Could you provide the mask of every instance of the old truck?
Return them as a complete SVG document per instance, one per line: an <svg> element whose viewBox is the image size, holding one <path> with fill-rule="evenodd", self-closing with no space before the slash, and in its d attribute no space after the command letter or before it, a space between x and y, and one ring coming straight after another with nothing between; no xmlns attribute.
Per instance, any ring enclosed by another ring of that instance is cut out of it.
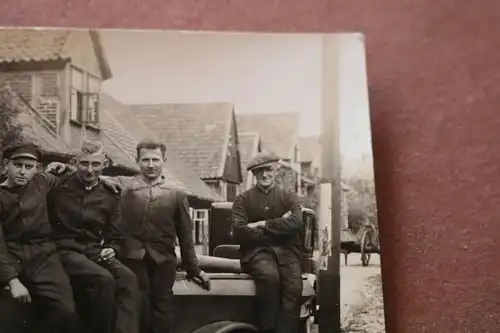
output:
<svg viewBox="0 0 500 333"><path fill-rule="evenodd" d="M212 281L212 287L210 291L206 291L185 278L185 273L180 271L174 286L175 304L175 333L237 333L256 332L254 313L254 302L255 288L253 280L248 275L241 272L238 248L231 236L231 215L232 203L213 203L210 210L209 219L209 256L199 256L200 266L209 274ZM316 310L315 297L316 279L313 252L316 244L316 217L312 210L304 208L302 212L304 228L300 236L302 241L303 267L303 285L300 333L306 333L310 331Z"/></svg>

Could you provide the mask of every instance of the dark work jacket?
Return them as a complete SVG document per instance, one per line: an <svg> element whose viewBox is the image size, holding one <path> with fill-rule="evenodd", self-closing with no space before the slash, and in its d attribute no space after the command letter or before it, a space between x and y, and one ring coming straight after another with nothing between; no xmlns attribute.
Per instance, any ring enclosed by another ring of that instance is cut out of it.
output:
<svg viewBox="0 0 500 333"><path fill-rule="evenodd" d="M48 199L48 210L53 232L53 239L59 249L75 251L82 253L94 260L103 248L113 248L118 255L123 237L120 226L121 222L121 214L120 195L114 193L104 185L100 183L88 190L76 174L50 192Z"/></svg>
<svg viewBox="0 0 500 333"><path fill-rule="evenodd" d="M299 198L295 192L276 185L266 190L257 185L238 195L233 204L232 218L233 222L232 229L234 239L239 243L242 263L248 263L259 251L272 249L276 255L279 262L285 263L291 261L300 260L300 240L299 236L302 229L302 212ZM258 221L266 221L266 226L262 228L250 228L245 225ZM290 215L286 217L281 216L290 211Z"/></svg>
<svg viewBox="0 0 500 333"><path fill-rule="evenodd" d="M173 188L166 184L163 177L151 184L141 176L133 177L125 177L120 176L112 178L119 180L122 186L122 226L125 237L123 252L124 257L132 259L142 259L146 252L159 264L169 261L176 265L175 242L176 235L179 241L183 266L189 275L198 275L200 271L194 247L192 236L192 222L189 211L189 207L186 194L181 190Z"/></svg>
<svg viewBox="0 0 500 333"><path fill-rule="evenodd" d="M5 284L10 280L18 276L22 270L27 270L29 265L33 269L40 265L47 256L57 251L54 243L50 240L51 230L47 212L47 194L61 182L65 180L67 176L59 177L46 173L37 173L25 188L9 188L5 186L0 186L0 286Z"/></svg>

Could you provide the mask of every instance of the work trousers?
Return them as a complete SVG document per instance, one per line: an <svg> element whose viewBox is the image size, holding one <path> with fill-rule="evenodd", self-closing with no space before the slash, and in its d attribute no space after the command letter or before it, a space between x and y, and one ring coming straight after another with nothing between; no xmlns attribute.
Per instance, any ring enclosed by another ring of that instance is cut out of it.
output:
<svg viewBox="0 0 500 333"><path fill-rule="evenodd" d="M171 333L173 322L173 293L172 289L175 282L176 272L176 262L175 258L169 259L165 262L158 264L154 261L147 252L143 260L127 259L121 259L135 274L138 280L140 290L142 299L141 306L141 325L140 333Z"/></svg>
<svg viewBox="0 0 500 333"><path fill-rule="evenodd" d="M298 330L300 314L301 298L303 285L301 273L301 264L299 259L291 254L284 259L279 260L271 249L258 252L249 262L242 263L242 267L243 271L251 276L255 282L256 292L256 296L257 322L260 330L264 332L283 333L296 333Z"/></svg>
<svg viewBox="0 0 500 333"><path fill-rule="evenodd" d="M83 254L72 251L63 250L59 253L65 270L69 276L74 290L76 305L82 321L85 332L104 333L139 333L139 316L140 296L136 278L132 271L116 259L106 263L98 264Z"/></svg>
<svg viewBox="0 0 500 333"><path fill-rule="evenodd" d="M67 275L64 271L56 251L45 257L34 255L32 259L20 264L20 274L18 278L28 290L32 299L32 303L25 305L21 305L11 297L10 291L3 286L0 295L0 325L2 333L14 333L27 332L40 333L45 332L56 333L77 333L79 328L79 321L75 309L71 285ZM34 245L32 250L36 252L38 245Z"/></svg>

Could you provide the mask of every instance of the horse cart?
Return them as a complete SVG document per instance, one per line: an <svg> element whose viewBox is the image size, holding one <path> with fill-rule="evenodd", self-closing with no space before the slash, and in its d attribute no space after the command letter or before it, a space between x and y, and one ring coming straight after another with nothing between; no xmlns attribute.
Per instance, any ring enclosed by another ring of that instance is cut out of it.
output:
<svg viewBox="0 0 500 333"><path fill-rule="evenodd" d="M350 253L361 253L361 262L363 266L368 266L371 258L372 253L380 254L379 245L378 228L371 222L364 222L355 227L351 226L341 230L340 243L340 251L344 254L345 264L346 266L348 263L347 258Z"/></svg>

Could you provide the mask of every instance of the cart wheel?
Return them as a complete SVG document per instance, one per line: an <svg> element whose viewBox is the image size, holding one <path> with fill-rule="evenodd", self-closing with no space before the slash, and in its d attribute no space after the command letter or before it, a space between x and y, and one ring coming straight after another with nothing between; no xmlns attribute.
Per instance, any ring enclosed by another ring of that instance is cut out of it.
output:
<svg viewBox="0 0 500 333"><path fill-rule="evenodd" d="M372 230L370 229L366 229L363 233L361 239L361 252L361 257L362 265L364 266L368 266L371 256L372 236Z"/></svg>

